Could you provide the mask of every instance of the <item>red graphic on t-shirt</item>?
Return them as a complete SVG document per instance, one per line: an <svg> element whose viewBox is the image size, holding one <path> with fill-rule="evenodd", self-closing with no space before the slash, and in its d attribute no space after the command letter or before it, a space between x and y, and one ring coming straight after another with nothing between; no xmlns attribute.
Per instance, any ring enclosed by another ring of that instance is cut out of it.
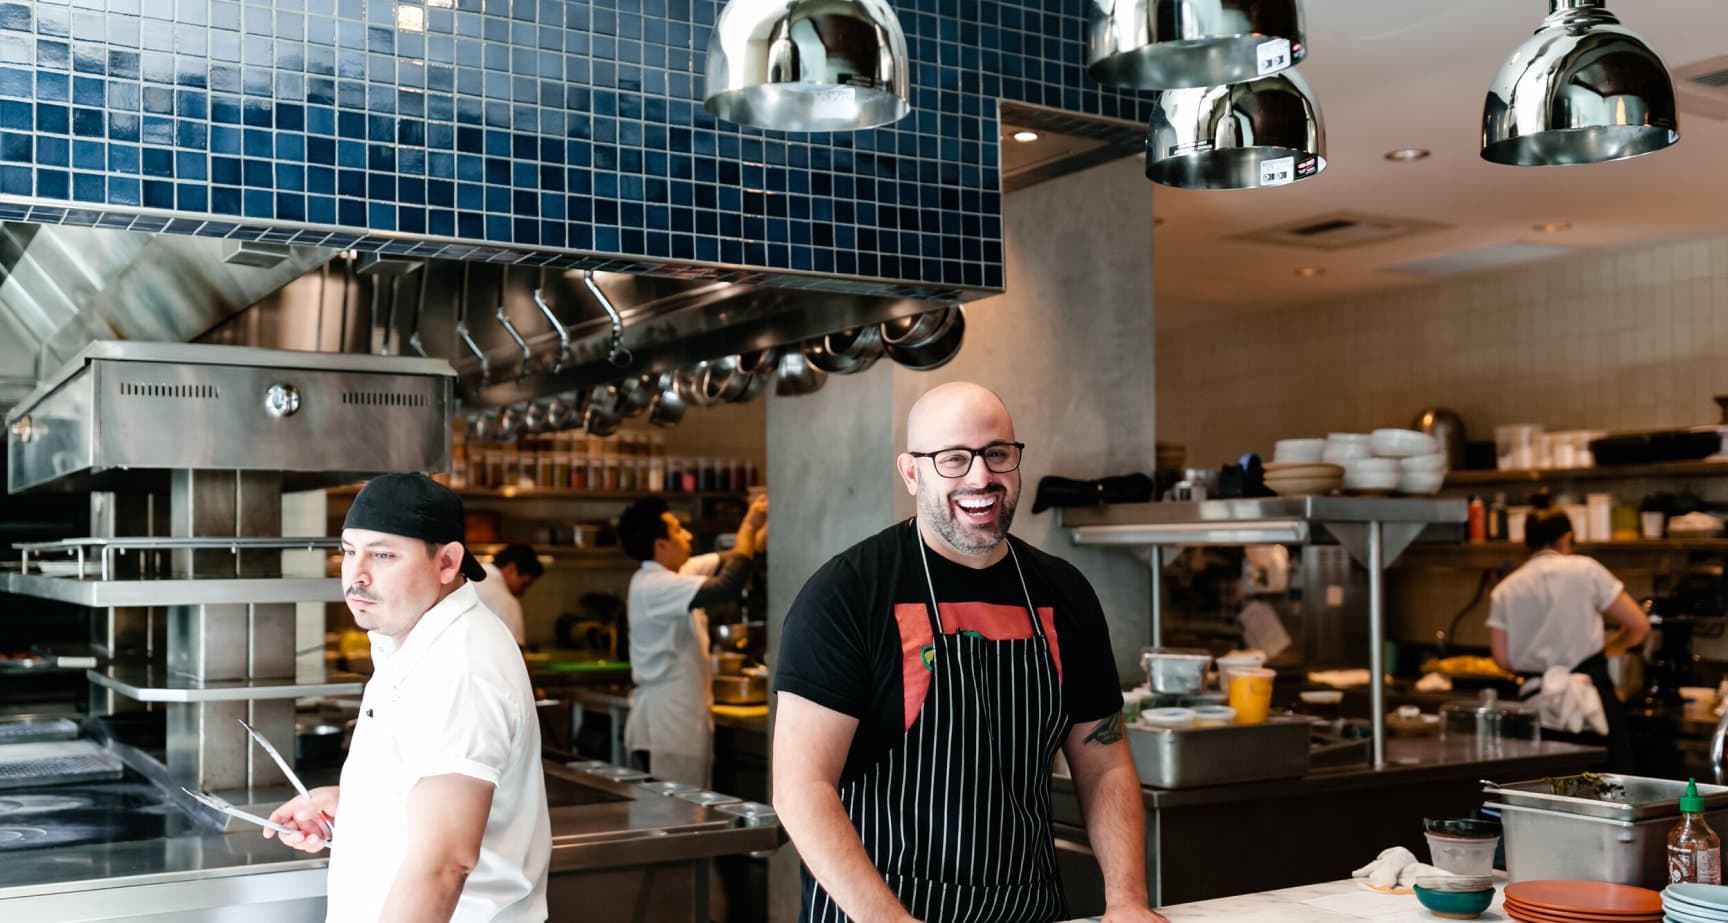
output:
<svg viewBox="0 0 1728 923"><path fill-rule="evenodd" d="M924 651L933 641L927 603L900 603L893 608L901 639L904 715L904 730L910 729L928 693L931 671L925 666ZM974 632L991 641L1029 640L1034 636L1025 607L974 602L952 603L943 602L938 607L944 634L951 636L964 631ZM1039 607L1036 612L1044 630L1060 682L1063 668L1052 607Z"/></svg>

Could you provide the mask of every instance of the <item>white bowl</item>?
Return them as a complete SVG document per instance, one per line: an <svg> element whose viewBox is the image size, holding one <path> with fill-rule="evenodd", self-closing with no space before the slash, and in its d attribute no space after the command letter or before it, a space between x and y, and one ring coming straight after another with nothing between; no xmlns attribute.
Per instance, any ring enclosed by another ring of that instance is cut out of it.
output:
<svg viewBox="0 0 1728 923"><path fill-rule="evenodd" d="M1402 473L1399 479L1397 489L1399 493L1410 495L1430 495L1436 493L1443 486L1445 477L1444 472L1413 472L1407 471Z"/></svg>
<svg viewBox="0 0 1728 923"><path fill-rule="evenodd" d="M1447 465L1447 459L1445 453L1437 453L1433 454L1419 455L1401 458L1399 462L1402 470L1406 472L1445 472Z"/></svg>
<svg viewBox="0 0 1728 923"><path fill-rule="evenodd" d="M1352 459L1343 463L1344 472L1346 479L1356 476L1372 474L1390 476L1395 478L1400 472L1399 462L1394 459L1369 457Z"/></svg>
<svg viewBox="0 0 1728 923"><path fill-rule="evenodd" d="M1412 430L1396 429L1378 429L1371 434L1371 444L1374 454L1383 457L1402 457L1433 454L1439 450L1438 442L1431 435Z"/></svg>
<svg viewBox="0 0 1728 923"><path fill-rule="evenodd" d="M1327 445L1359 444L1365 446L1371 445L1371 435L1356 433L1329 433L1326 438Z"/></svg>
<svg viewBox="0 0 1728 923"><path fill-rule="evenodd" d="M1397 489L1400 483L1400 475L1396 473L1387 474L1383 473L1371 473L1373 474L1346 475L1342 483L1342 488L1346 491L1391 491Z"/></svg>
<svg viewBox="0 0 1728 923"><path fill-rule="evenodd" d="M1329 464L1342 465L1353 459L1369 458L1372 454L1369 446L1365 444L1345 444L1327 443L1322 455L1322 462Z"/></svg>
<svg viewBox="0 0 1728 923"><path fill-rule="evenodd" d="M1277 441L1274 446L1274 462L1298 462L1317 463L1321 461L1326 442L1321 439L1289 439Z"/></svg>

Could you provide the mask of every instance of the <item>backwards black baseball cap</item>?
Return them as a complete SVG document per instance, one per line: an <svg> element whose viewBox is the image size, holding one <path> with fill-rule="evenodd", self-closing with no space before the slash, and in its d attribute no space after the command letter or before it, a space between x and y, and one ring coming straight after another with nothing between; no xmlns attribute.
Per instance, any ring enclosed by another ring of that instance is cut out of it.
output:
<svg viewBox="0 0 1728 923"><path fill-rule="evenodd" d="M464 509L460 497L447 487L422 474L383 474L370 480L355 498L344 520L343 527L373 531L442 544L464 542ZM465 546L460 573L471 582L486 579L486 572Z"/></svg>

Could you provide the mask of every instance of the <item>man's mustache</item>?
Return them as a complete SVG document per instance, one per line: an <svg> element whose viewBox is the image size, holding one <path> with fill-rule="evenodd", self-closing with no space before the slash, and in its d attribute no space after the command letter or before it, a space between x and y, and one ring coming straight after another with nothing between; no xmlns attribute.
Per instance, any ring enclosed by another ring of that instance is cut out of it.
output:
<svg viewBox="0 0 1728 923"><path fill-rule="evenodd" d="M345 589L345 594L346 598L373 603L380 602L380 598L372 594L363 588L358 586L352 586Z"/></svg>

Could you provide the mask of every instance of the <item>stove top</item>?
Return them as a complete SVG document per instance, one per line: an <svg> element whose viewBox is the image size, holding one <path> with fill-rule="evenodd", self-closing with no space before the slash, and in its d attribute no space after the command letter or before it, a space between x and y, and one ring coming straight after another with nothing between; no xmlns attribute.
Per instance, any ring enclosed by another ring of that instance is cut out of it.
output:
<svg viewBox="0 0 1728 923"><path fill-rule="evenodd" d="M126 842L194 832L198 829L192 820L162 798L156 789L144 782L123 780L103 783L8 790L0 794L0 852L104 842Z"/></svg>

